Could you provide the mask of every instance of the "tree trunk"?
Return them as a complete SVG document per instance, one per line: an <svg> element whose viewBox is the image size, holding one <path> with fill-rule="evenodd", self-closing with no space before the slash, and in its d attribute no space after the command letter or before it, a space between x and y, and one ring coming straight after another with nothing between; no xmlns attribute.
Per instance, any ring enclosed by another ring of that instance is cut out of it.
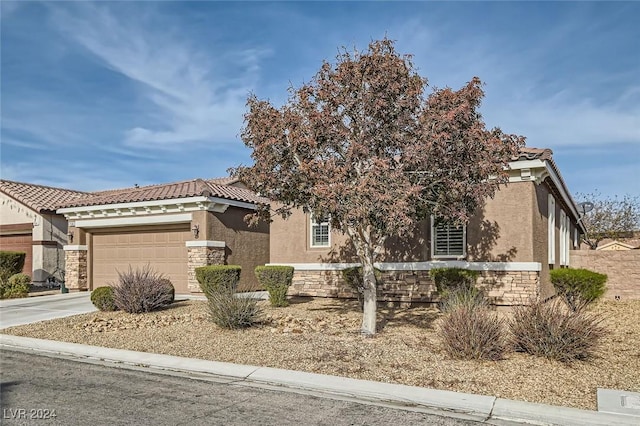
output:
<svg viewBox="0 0 640 426"><path fill-rule="evenodd" d="M373 265L370 259L363 259L363 270L364 292L363 296L364 300L363 319L361 332L365 335L372 335L376 333L377 300L377 289L375 273Z"/></svg>

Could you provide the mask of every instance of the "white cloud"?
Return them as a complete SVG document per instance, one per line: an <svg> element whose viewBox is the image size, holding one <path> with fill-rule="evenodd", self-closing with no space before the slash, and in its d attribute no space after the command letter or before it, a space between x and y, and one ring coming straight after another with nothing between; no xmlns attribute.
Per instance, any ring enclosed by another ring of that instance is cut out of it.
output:
<svg viewBox="0 0 640 426"><path fill-rule="evenodd" d="M170 148L190 142L206 141L216 143L233 141L241 128L246 97L257 80L260 69L259 64L260 58L267 52L255 49L241 50L236 55L220 54L216 59L220 63L214 63L207 58L216 57L214 52L208 52L208 56L198 50L193 44L181 39L178 32L151 23L149 17L136 16L134 21L101 6L83 4L71 10L67 8L52 8L54 21L61 30L101 60L107 67L137 83L143 98L151 108L146 117L140 117L140 124L124 131L124 143L136 147ZM232 78L215 74L212 70L224 71L236 67L242 69Z"/></svg>

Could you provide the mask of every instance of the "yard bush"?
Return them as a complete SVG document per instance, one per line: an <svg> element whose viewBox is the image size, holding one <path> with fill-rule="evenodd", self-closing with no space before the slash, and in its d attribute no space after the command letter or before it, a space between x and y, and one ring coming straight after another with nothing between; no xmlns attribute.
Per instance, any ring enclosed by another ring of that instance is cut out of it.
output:
<svg viewBox="0 0 640 426"><path fill-rule="evenodd" d="M5 280L0 280L0 298L4 299L7 298L18 298L27 297L30 289L31 279L29 275L22 273L17 273Z"/></svg>
<svg viewBox="0 0 640 426"><path fill-rule="evenodd" d="M435 268L430 270L430 276L434 282L438 293L442 297L444 297L448 291L460 288L473 288L480 273L477 271L458 268Z"/></svg>
<svg viewBox="0 0 640 426"><path fill-rule="evenodd" d="M598 343L605 333L605 329L601 325L602 319L584 310L573 311L565 306L561 301L557 299L549 302L535 302L530 305L515 307L510 325L515 350L567 363L577 360L585 360L592 356Z"/></svg>
<svg viewBox="0 0 640 426"><path fill-rule="evenodd" d="M170 282L162 275L147 265L146 267L133 269L129 265L129 270L125 272L118 271L118 283L113 285L114 301L117 308L129 313L134 313L149 312L166 306L172 302L171 290L169 284L173 288Z"/></svg>
<svg viewBox="0 0 640 426"><path fill-rule="evenodd" d="M443 312L448 312L456 309L459 307L466 307L470 309L481 308L488 308L488 303L486 300L482 291L474 287L458 287L460 288L455 288L446 292L444 296L439 303L439 309Z"/></svg>
<svg viewBox="0 0 640 426"><path fill-rule="evenodd" d="M115 304L114 297L114 291L113 287L109 286L102 286L94 289L91 294L90 299L94 306L101 311L115 311L117 308Z"/></svg>
<svg viewBox="0 0 640 426"><path fill-rule="evenodd" d="M508 346L507 338L505 337L504 322L485 306L461 304L453 304L443 317L438 333L442 340L445 351L451 358L470 360L498 360L502 358Z"/></svg>
<svg viewBox="0 0 640 426"><path fill-rule="evenodd" d="M196 277L202 290L207 298L209 298L211 294L219 292L225 289L233 293L235 292L240 278L241 266L235 265L210 265L196 268Z"/></svg>
<svg viewBox="0 0 640 426"><path fill-rule="evenodd" d="M0 280L7 282L10 277L14 275L22 272L24 265L26 257L26 252L10 251L0 251Z"/></svg>
<svg viewBox="0 0 640 426"><path fill-rule="evenodd" d="M271 266L259 266L255 268L255 275L261 285L268 291L270 304L275 307L281 307L288 306L287 296L287 292L292 282L294 268L289 266L282 266L275 265Z"/></svg>
<svg viewBox="0 0 640 426"><path fill-rule="evenodd" d="M550 270L551 280L556 291L573 311L579 310L603 296L606 290L607 275L595 272L585 269L579 269L564 268Z"/></svg>
<svg viewBox="0 0 640 426"><path fill-rule="evenodd" d="M219 290L211 291L208 296L208 307L211 321L220 327L228 329L237 329L248 328L261 320L262 310L258 304L258 300L244 295L236 295L232 290L222 287Z"/></svg>
<svg viewBox="0 0 640 426"><path fill-rule="evenodd" d="M347 285L356 293L360 307L363 312L364 308L364 287L363 268L360 266L356 267L352 267L346 268L341 271L342 276ZM376 268L374 270L376 281L380 281L381 277L381 271Z"/></svg>

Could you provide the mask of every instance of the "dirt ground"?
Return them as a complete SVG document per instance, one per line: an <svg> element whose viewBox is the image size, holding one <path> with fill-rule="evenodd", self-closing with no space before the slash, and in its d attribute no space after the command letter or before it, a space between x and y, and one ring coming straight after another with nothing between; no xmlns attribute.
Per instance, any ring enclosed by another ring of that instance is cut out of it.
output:
<svg viewBox="0 0 640 426"><path fill-rule="evenodd" d="M441 347L436 333L441 315L435 308L424 307L404 308L379 308L378 318L381 331L373 339L359 335L361 316L356 302L332 299L298 298L285 308L271 308L267 302L260 302L264 312L262 323L250 329L236 331L222 330L209 321L206 301L181 301L162 311L133 315L122 312L98 312L5 329L3 333L46 339L212 360L295 370L495 396L504 398L595 410L597 387L640 392L640 301L606 301L598 303L592 310L605 317L604 325L608 331L593 359L568 365L512 351L501 361L462 361L449 359Z"/></svg>

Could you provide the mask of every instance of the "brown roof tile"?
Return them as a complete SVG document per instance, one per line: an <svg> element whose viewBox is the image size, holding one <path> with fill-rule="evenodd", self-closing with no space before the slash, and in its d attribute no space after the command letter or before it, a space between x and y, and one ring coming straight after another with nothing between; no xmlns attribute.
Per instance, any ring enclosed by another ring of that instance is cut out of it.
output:
<svg viewBox="0 0 640 426"><path fill-rule="evenodd" d="M6 180L0 180L0 190L14 199L40 213L47 212L54 212L59 204L73 202L88 198L92 195L89 193L66 189Z"/></svg>
<svg viewBox="0 0 640 426"><path fill-rule="evenodd" d="M538 159L541 160L551 160L553 153L551 149L545 148L522 147L519 151L518 155L512 159L513 161L530 160Z"/></svg>
<svg viewBox="0 0 640 426"><path fill-rule="evenodd" d="M256 204L268 203L267 199L258 196L253 192L243 188L229 185L238 181L231 178L217 178L208 180L196 179L171 183L96 192L87 198L69 201L59 205L58 208L103 205L136 202L163 200L201 196L210 196Z"/></svg>

